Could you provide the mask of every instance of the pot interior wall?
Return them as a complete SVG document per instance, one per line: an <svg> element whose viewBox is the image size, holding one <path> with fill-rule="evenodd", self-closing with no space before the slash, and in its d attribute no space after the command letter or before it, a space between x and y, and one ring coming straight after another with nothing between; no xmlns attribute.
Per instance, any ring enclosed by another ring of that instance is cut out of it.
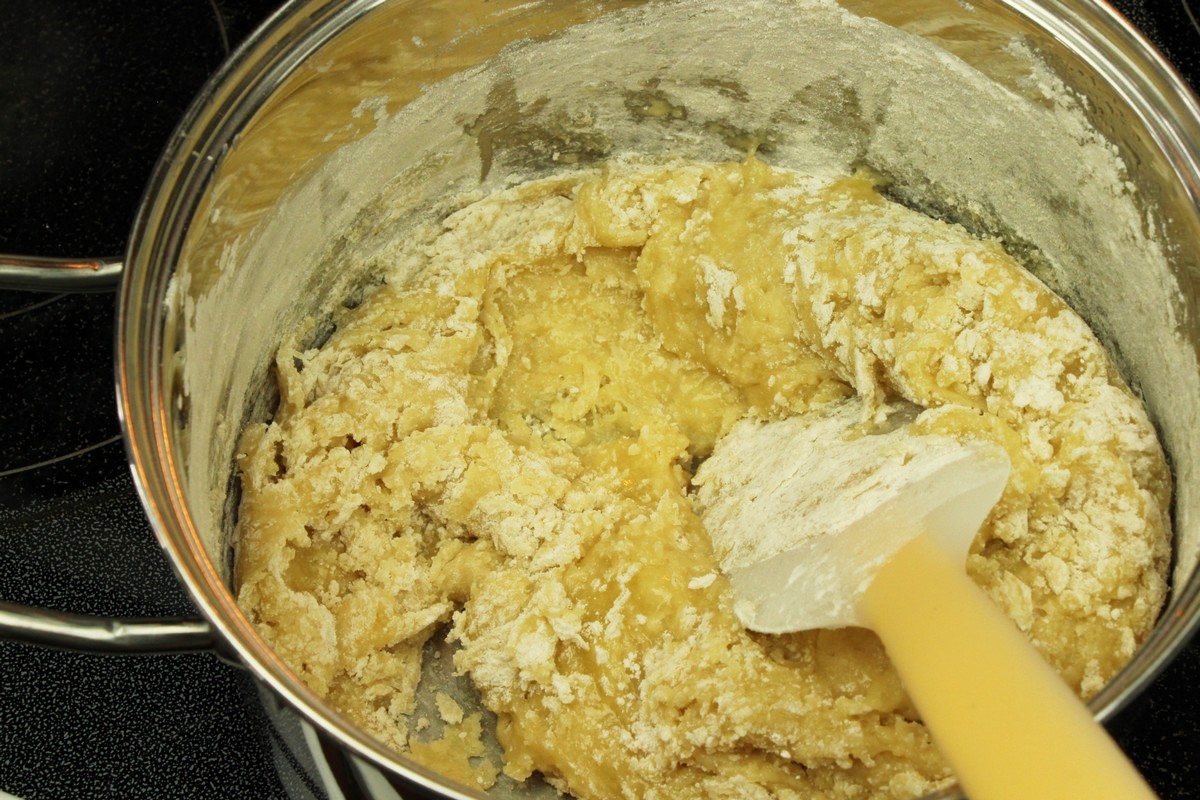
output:
<svg viewBox="0 0 1200 800"><path fill-rule="evenodd" d="M1002 240L1083 314L1113 351L1126 377L1145 397L1178 473L1176 589L1194 577L1200 537L1196 514L1195 444L1200 398L1195 351L1195 256L1182 243L1200 241L1200 221L1185 187L1118 94L1077 56L1004 5L928 0L916 6L852 0L855 16L826 2L624 2L397 2L351 5L326 27L341 31L288 73L232 140L193 217L174 283L177 324L168 326L168 344L185 353L175 390L187 398L188 419L177 427L191 509L210 556L228 581L229 531L237 497L231 472L237 433L245 420L270 414L269 364L283 336L320 341L338 304L355 298L395 264L395 237L423 235L464 198L525 178L577 167L629 152L715 160L741 159L752 147L769 163L803 170L813 166L868 167L890 178L896 199ZM874 15L913 32L908 34L870 18ZM1091 100L1081 104L1072 90L1086 91Z"/></svg>

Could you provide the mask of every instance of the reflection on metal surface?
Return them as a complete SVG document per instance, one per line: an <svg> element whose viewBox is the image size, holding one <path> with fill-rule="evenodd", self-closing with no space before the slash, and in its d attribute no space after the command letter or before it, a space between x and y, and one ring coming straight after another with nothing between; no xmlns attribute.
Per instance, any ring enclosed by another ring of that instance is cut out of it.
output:
<svg viewBox="0 0 1200 800"><path fill-rule="evenodd" d="M136 654L206 651L212 649L214 634L207 622L200 620L167 620L106 618L39 610L8 603L0 603L0 639L57 648L95 653Z"/></svg>
<svg viewBox="0 0 1200 800"><path fill-rule="evenodd" d="M120 257L102 258L61 258L8 255L0 254L0 289L11 289L31 291L76 292L97 292L114 290L119 283L123 267Z"/></svg>

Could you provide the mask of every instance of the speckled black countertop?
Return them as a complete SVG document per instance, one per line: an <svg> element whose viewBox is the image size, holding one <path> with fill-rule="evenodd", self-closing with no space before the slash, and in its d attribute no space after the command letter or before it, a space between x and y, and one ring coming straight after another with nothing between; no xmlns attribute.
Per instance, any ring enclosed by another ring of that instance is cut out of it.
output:
<svg viewBox="0 0 1200 800"><path fill-rule="evenodd" d="M274 0L176 0L153 9L122 0L3 0L0 11L0 251L50 255L118 255L151 164L190 100L230 49L276 6ZM112 384L112 295L42 295L0 292L0 599L68 611L131 616L164 616L194 614L142 515L119 438ZM284 797L249 676L209 654L104 658L0 642L0 791L30 800L70 798L196 798L269 800ZM1195 641L1113 725L1112 731L1163 798L1200 798L1200 641ZM1182 0L1127 0L1116 3L1195 83L1200 75L1200 40ZM115 83L127 89L118 93L96 88Z"/></svg>
<svg viewBox="0 0 1200 800"><path fill-rule="evenodd" d="M145 4L117 0L3 0L0 14L0 253L119 256L152 165L190 101L232 48L278 5L277 0L182 0ZM0 599L66 611L126 616L194 616L196 612L159 549L140 506L119 438L113 383L114 295L46 295L0 292ZM80 798L283 798L249 676L208 654L102 657L0 642L0 790L28 800Z"/></svg>

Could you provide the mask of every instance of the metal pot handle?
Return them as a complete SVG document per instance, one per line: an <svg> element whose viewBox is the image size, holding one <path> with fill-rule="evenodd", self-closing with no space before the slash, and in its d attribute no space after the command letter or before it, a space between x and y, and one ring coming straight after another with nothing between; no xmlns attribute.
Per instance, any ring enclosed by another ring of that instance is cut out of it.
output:
<svg viewBox="0 0 1200 800"><path fill-rule="evenodd" d="M215 649L217 638L209 623L201 619L130 619L97 617L48 611L0 601L0 640L15 641L54 648L95 653L126 654L144 654L210 651Z"/></svg>
<svg viewBox="0 0 1200 800"><path fill-rule="evenodd" d="M139 619L109 618L49 611L0 601L0 639L55 648L97 653L140 654L212 651L218 639L209 623L201 619ZM123 267L121 258L49 258L0 254L0 289L58 292L99 292L113 290L119 283Z"/></svg>
<svg viewBox="0 0 1200 800"><path fill-rule="evenodd" d="M123 267L122 258L59 258L0 254L0 289L55 292L98 292L112 290L118 285Z"/></svg>

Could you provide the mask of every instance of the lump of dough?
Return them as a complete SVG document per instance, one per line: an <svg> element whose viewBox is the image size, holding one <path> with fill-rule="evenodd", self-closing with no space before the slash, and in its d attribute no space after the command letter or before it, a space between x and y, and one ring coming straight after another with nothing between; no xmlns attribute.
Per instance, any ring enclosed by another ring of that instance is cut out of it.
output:
<svg viewBox="0 0 1200 800"><path fill-rule="evenodd" d="M689 494L691 473L734 422L747 415L777 418L857 393L876 406L899 395L928 408L921 423L931 432L998 442L1015 465L1008 489L976 539L967 569L1085 697L1115 674L1149 630L1165 595L1170 479L1151 425L1082 321L996 244L889 202L863 176L801 176L751 159L742 164L614 164L503 191L452 214L434 239L410 246L426 266L412 281L389 283L340 320L336 333L317 351L284 345L276 361L282 401L273 421L249 427L240 443L243 496L237 533L239 602L277 652L308 684L382 740L405 751L425 641L448 626L457 669L471 678L495 722L510 779L539 775L580 799L914 797L945 785L951 777L872 633L854 629L765 637L742 630ZM426 763L437 749L412 741Z"/></svg>

